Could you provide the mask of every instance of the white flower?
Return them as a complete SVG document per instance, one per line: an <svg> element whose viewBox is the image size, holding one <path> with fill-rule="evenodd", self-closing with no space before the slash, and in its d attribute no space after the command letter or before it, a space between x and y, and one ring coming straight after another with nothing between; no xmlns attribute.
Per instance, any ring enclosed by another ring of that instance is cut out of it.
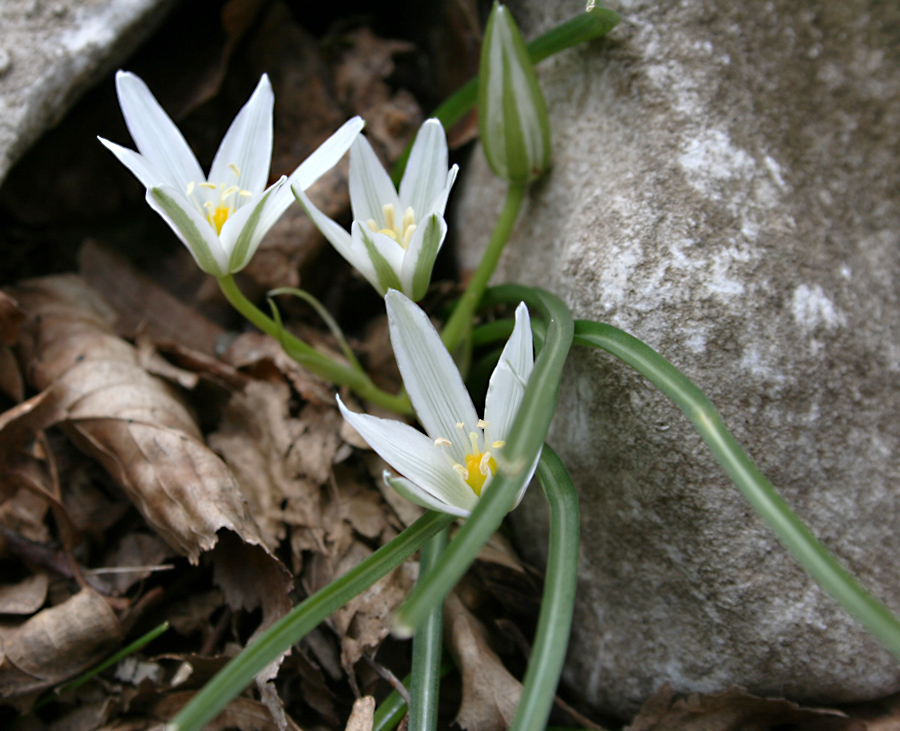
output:
<svg viewBox="0 0 900 731"><path fill-rule="evenodd" d="M443 216L449 193L457 174L457 165L448 170L448 152L445 132L439 121L431 118L420 128L410 154L398 193L368 141L360 135L350 149L349 183L353 220L350 233L317 209L302 191L296 191L299 200L322 233L345 259L365 277L383 297L389 289L398 289L416 301L424 296L429 284L435 259L446 235L446 225Z"/></svg>
<svg viewBox="0 0 900 731"><path fill-rule="evenodd" d="M403 476L398 478L385 471L384 480L406 498L426 508L464 517L469 517L483 491L489 487L497 468L496 454L501 454L519 407L533 367L533 345L528 310L523 303L516 309L515 326L489 382L484 419L479 418L452 358L424 312L401 293L391 290L385 297L392 344L403 381L419 420L428 436L401 422L349 411L339 399L339 406L344 417L385 461ZM537 465L536 458L514 504L520 501Z"/></svg>
<svg viewBox="0 0 900 731"><path fill-rule="evenodd" d="M131 73L119 71L116 76L117 93L125 121L139 153L100 138L101 142L147 187L147 201L165 220L190 251L202 270L219 277L239 271L249 262L263 237L293 201L290 185L300 189L308 188L343 156L365 124L358 116L347 122L292 173L267 188L272 154L274 96L268 77L263 75L252 96L235 118L219 146L208 177L204 175L199 163L180 132L141 79Z"/></svg>

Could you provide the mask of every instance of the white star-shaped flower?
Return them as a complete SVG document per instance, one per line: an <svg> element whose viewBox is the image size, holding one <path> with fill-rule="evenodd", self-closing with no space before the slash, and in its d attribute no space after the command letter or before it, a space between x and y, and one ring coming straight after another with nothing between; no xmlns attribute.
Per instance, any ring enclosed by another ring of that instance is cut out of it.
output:
<svg viewBox="0 0 900 731"><path fill-rule="evenodd" d="M406 498L426 508L468 518L484 490L488 489L497 470L496 456L501 454L519 408L534 362L532 335L527 307L521 303L515 312L515 326L489 382L483 421L479 417L452 358L425 313L402 293L392 290L385 297L393 349L409 398L427 435L402 422L351 412L339 399L339 406L344 417L368 443L401 477L385 472L384 480ZM537 465L537 458L532 465L515 503L520 501Z"/></svg>
<svg viewBox="0 0 900 731"><path fill-rule="evenodd" d="M282 178L267 188L272 154L274 94L267 76L263 75L252 96L236 116L220 145L207 177L180 132L141 79L132 73L120 71L115 75L118 98L126 124L139 153L99 138L147 189L147 203L160 214L190 251L202 270L219 277L239 271L250 261L263 237L293 201L291 187L302 190L309 187L342 157L365 124L358 116L347 122L289 176Z"/></svg>
<svg viewBox="0 0 900 731"><path fill-rule="evenodd" d="M350 148L349 183L353 221L350 233L315 207L301 190L296 191L299 200L322 233L345 259L365 277L382 296L390 289L397 289L416 301L424 295L430 282L434 262L446 235L446 225L443 215L449 193L457 174L457 165L448 170L448 151L445 131L438 120L430 119L420 128L410 154L398 192L368 141L360 134Z"/></svg>

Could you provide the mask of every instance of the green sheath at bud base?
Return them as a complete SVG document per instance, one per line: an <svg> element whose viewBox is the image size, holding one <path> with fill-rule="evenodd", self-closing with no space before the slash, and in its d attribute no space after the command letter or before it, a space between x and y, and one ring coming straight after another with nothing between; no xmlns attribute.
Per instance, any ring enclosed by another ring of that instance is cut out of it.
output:
<svg viewBox="0 0 900 731"><path fill-rule="evenodd" d="M496 174L512 183L526 183L534 180L544 173L550 162L550 129L547 108L522 36L506 7L496 2L488 21L482 50L479 77L479 129L484 150L489 163Z"/></svg>

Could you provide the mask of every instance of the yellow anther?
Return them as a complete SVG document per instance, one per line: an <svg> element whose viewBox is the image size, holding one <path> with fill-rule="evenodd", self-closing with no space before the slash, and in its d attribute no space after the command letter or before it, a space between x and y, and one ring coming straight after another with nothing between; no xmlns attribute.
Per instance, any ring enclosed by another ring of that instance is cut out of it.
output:
<svg viewBox="0 0 900 731"><path fill-rule="evenodd" d="M477 427L483 429L485 429L489 427L489 422L479 419L477 423Z"/></svg>
<svg viewBox="0 0 900 731"><path fill-rule="evenodd" d="M414 211L412 207L408 207L404 214L403 220L402 227L405 232L410 226L415 226L415 218Z"/></svg>
<svg viewBox="0 0 900 731"><path fill-rule="evenodd" d="M186 193L187 196L191 196L193 192L195 187L195 183L192 181L190 181L187 186Z"/></svg>
<svg viewBox="0 0 900 731"><path fill-rule="evenodd" d="M226 188L221 195L221 200L224 201L229 197L236 193L240 190L237 186L231 186Z"/></svg>
<svg viewBox="0 0 900 731"><path fill-rule="evenodd" d="M480 497L483 487L489 476L497 471L497 464L490 452L482 453L476 449L474 452L466 456L466 469L464 470L467 474L463 479L472 489L475 494Z"/></svg>
<svg viewBox="0 0 900 731"><path fill-rule="evenodd" d="M384 219L385 225L385 229L394 230L394 208L393 204L385 204L382 208Z"/></svg>
<svg viewBox="0 0 900 731"><path fill-rule="evenodd" d="M459 464L454 464L453 469L460 475L463 480L468 482L469 478L469 472L466 468Z"/></svg>
<svg viewBox="0 0 900 731"><path fill-rule="evenodd" d="M252 197L253 193L250 191L243 189L239 191L239 195L242 197Z"/></svg>
<svg viewBox="0 0 900 731"><path fill-rule="evenodd" d="M464 428L464 423L462 422L457 422L456 427L458 430L462 431Z"/></svg>
<svg viewBox="0 0 900 731"><path fill-rule="evenodd" d="M449 439L441 437L434 440L434 446L439 447L451 446L452 442Z"/></svg>
<svg viewBox="0 0 900 731"><path fill-rule="evenodd" d="M237 165L233 163L229 163L228 165L229 169L233 172L236 177L240 177L240 171Z"/></svg>
<svg viewBox="0 0 900 731"><path fill-rule="evenodd" d="M366 221L367 225L372 232L378 232L378 227L377 223L373 218L372 220L371 218Z"/></svg>
<svg viewBox="0 0 900 731"><path fill-rule="evenodd" d="M490 446L494 449L499 449L505 446L506 442L504 441L494 441Z"/></svg>
<svg viewBox="0 0 900 731"><path fill-rule="evenodd" d="M218 186L215 184L208 182L202 182L198 184L198 187L209 189L216 190Z"/></svg>
<svg viewBox="0 0 900 731"><path fill-rule="evenodd" d="M406 227L403 236L402 244L405 250L408 247L414 232L417 228L415 224L411 224L410 226Z"/></svg>

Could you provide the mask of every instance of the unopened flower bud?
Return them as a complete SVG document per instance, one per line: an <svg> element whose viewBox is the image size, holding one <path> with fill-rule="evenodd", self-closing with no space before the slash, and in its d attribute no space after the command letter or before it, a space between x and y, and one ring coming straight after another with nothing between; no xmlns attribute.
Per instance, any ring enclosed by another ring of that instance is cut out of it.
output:
<svg viewBox="0 0 900 731"><path fill-rule="evenodd" d="M526 183L534 180L544 173L550 162L550 130L547 108L522 36L507 8L499 3L495 3L488 21L483 43L480 66L478 107L480 136L488 162L497 175L513 183Z"/></svg>

